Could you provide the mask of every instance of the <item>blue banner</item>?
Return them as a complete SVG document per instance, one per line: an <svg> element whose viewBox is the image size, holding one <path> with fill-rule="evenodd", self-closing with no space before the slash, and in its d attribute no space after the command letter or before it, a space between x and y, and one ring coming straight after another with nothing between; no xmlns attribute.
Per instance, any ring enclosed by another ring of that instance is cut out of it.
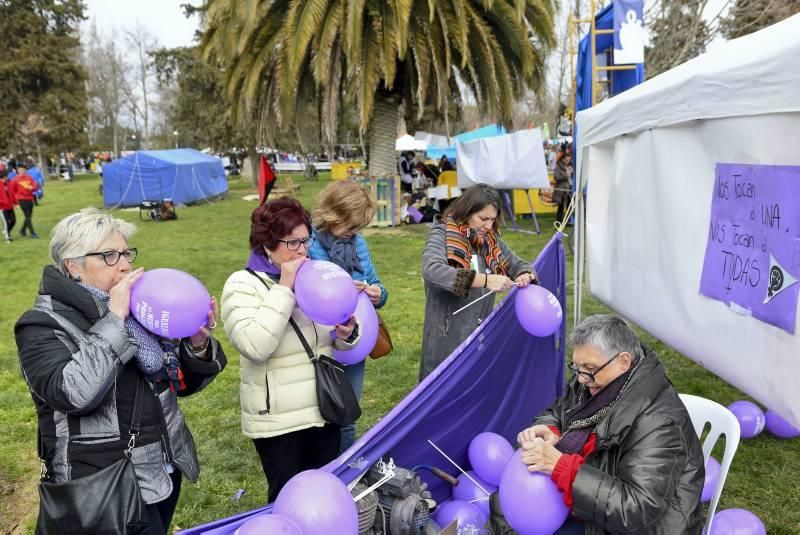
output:
<svg viewBox="0 0 800 535"><path fill-rule="evenodd" d="M644 62L644 47L648 40L647 33L643 25L643 0L614 0L613 4L614 14L614 64L639 64Z"/></svg>

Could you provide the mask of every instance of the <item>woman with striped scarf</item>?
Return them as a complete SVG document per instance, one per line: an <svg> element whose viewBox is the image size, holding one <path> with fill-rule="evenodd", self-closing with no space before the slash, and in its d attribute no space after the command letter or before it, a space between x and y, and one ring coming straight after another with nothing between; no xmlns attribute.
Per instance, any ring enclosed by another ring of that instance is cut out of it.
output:
<svg viewBox="0 0 800 535"><path fill-rule="evenodd" d="M433 223L422 257L422 274L425 282L426 298L425 317L419 377L420 381L430 373L464 340L471 334L493 309L495 296L487 297L453 317L455 311L490 292L505 292L515 285L523 287L536 282L536 275L531 264L519 258L499 237L498 220L501 216L501 203L499 193L488 185L479 184L466 189L461 196L448 207L443 216Z"/></svg>

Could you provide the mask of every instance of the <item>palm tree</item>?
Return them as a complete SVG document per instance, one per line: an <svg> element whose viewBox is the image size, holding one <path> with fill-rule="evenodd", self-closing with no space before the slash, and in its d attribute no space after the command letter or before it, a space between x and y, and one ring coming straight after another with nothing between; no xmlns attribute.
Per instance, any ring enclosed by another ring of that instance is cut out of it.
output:
<svg viewBox="0 0 800 535"><path fill-rule="evenodd" d="M378 177L395 173L394 145L402 103L407 117L420 116L431 108L446 118L449 107L460 104L462 88L472 92L483 114L510 126L513 103L528 89L539 89L544 79L546 53L555 43L553 24L556 0L205 0L206 29L202 45L206 57L224 66L227 92L236 97L237 112L267 125L297 124L318 114L328 143L333 143L339 118L344 109L357 111L362 134L366 134L370 146L369 173Z"/></svg>

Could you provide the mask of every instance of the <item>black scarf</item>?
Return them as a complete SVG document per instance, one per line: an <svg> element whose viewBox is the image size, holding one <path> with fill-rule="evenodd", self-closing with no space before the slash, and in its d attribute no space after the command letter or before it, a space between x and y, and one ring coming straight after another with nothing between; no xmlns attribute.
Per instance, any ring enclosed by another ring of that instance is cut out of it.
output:
<svg viewBox="0 0 800 535"><path fill-rule="evenodd" d="M357 254L356 247L356 235L348 239L342 238L338 238L326 231L317 231L317 238L327 251L331 261L339 266L352 275L354 271L362 273L362 267Z"/></svg>
<svg viewBox="0 0 800 535"><path fill-rule="evenodd" d="M569 454L580 453L597 424L602 420L617 400L626 385L644 357L640 357L631 369L613 381L593 396L589 395L588 387L581 385L576 406L568 411L569 415L562 435L556 446L559 451Z"/></svg>

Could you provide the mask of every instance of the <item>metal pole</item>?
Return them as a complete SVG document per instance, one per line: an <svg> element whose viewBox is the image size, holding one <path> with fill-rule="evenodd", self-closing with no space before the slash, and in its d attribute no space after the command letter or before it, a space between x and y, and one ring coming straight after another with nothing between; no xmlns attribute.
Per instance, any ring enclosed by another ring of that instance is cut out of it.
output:
<svg viewBox="0 0 800 535"><path fill-rule="evenodd" d="M596 103L596 89L595 85L596 75L596 16L595 12L596 6L596 0L591 0L590 7L591 27L590 31L591 47L591 53L592 71L591 80L592 102L593 107Z"/></svg>

